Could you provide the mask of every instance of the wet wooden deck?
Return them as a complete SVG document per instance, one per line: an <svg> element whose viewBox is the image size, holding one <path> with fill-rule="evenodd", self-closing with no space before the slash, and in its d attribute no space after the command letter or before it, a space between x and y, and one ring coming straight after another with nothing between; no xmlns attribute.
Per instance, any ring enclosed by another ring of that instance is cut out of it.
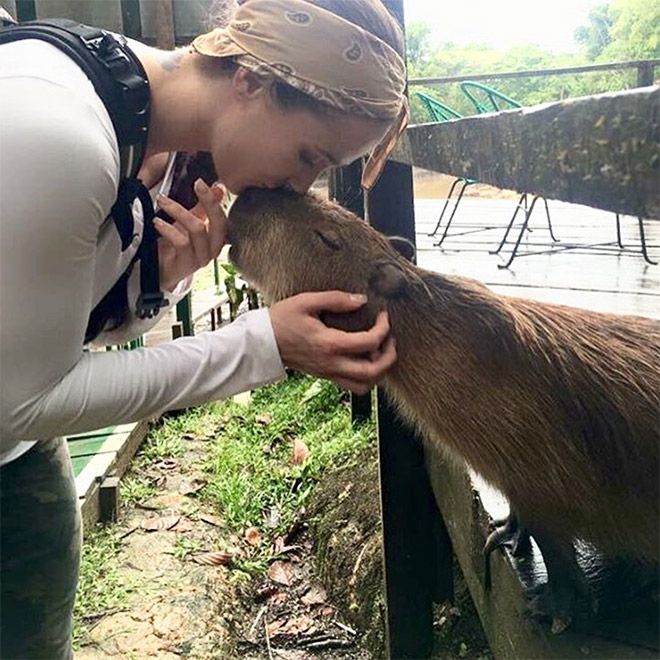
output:
<svg viewBox="0 0 660 660"><path fill-rule="evenodd" d="M660 319L660 266L647 264L641 256L637 218L627 216L621 218L623 250L617 247L615 215L606 211L550 200L549 207L555 235L559 240L553 249L544 213L537 205L530 222L531 229L520 245L520 255L529 252L547 252L526 256L517 256L508 270L497 267L506 262L517 232L512 230L507 244L499 255L489 254L499 244L516 203L515 199L477 199L463 198L442 247L433 247L442 234L448 211L436 238L427 236L435 226L445 200L437 199L418 199L415 203L418 263L422 267L442 273L467 276L480 280L498 293L614 313L639 315ZM649 256L655 261L660 261L660 220L646 220L645 227ZM566 244L584 246L566 250ZM601 243L600 247L585 247Z"/></svg>

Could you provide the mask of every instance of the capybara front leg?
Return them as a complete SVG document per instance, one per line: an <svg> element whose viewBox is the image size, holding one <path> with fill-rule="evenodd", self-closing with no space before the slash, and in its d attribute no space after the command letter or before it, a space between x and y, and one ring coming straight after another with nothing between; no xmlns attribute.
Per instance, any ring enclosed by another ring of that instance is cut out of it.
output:
<svg viewBox="0 0 660 660"><path fill-rule="evenodd" d="M579 601L586 601L591 611L596 612L596 604L586 579L577 562L573 545L570 541L558 540L542 529L531 528L531 532L542 554L546 567L548 578L547 584L540 585L529 606L529 614L536 620L550 619L553 633L560 634L572 623Z"/></svg>

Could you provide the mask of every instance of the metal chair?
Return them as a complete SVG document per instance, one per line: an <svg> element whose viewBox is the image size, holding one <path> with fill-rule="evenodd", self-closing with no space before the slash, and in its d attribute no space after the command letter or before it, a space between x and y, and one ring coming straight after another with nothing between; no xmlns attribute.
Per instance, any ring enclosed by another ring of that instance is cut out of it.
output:
<svg viewBox="0 0 660 660"><path fill-rule="evenodd" d="M449 228L456 213L459 204L467 187L478 182L476 180L465 177L457 177L453 182L451 186L446 200L434 229L428 236L432 237L436 235L441 225L444 216L457 184L462 183L459 194L454 203L454 207L439 241L433 246L441 246L448 234ZM433 121L438 123L462 118L462 115L449 106L426 94L421 92L415 92L416 96L421 100Z"/></svg>
<svg viewBox="0 0 660 660"><path fill-rule="evenodd" d="M498 90L480 83L468 80L460 83L460 88L476 109L477 113L482 114L514 108L522 108L521 104ZM519 212L522 211L524 215L524 220L510 256L505 264L498 264L498 268L508 268L516 257L520 243L525 231L532 231L529 227L529 222L537 200L542 198L545 209L549 232L553 243L559 242L554 234L547 200L539 195L534 195L530 203L528 200L529 194L525 192L521 194L512 216L507 226L503 237L497 248L490 254L499 254L503 248Z"/></svg>

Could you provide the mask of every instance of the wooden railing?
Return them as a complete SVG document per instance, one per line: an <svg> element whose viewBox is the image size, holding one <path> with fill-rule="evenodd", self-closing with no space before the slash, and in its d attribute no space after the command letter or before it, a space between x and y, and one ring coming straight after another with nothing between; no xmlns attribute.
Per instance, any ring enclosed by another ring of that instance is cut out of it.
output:
<svg viewBox="0 0 660 660"><path fill-rule="evenodd" d="M468 74L464 74L459 76L429 77L414 78L409 80L409 87L421 85L430 86L463 81L467 79L477 81L539 77L545 77L553 75L570 75L603 71L613 71L633 69L637 70L636 87L651 86L654 82L654 74L655 68L660 66L660 59L650 59L622 62L606 63L547 69L526 70Z"/></svg>

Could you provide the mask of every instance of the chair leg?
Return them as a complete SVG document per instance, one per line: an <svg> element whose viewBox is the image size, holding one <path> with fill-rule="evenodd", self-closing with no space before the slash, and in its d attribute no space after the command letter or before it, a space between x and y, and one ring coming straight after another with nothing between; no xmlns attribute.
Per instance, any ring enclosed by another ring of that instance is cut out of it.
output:
<svg viewBox="0 0 660 660"><path fill-rule="evenodd" d="M498 264L498 269L505 269L509 267L513 261L517 253L519 245L528 225L531 216L536 202L539 198L539 196L535 196L526 212L525 219L522 226L512 252L506 264Z"/></svg>
<svg viewBox="0 0 660 660"><path fill-rule="evenodd" d="M447 208L452 196L454 189L458 183L464 179L461 177L455 179L451 187L447 198L440 215L436 225L433 231L427 236L431 237L435 236L440 227L443 218Z"/></svg>
<svg viewBox="0 0 660 660"><path fill-rule="evenodd" d="M522 210L526 213L527 211L527 193L522 193L520 198L516 206L513 214L506 229L505 233L498 247L494 251L490 251L490 254L497 254L501 251L505 244L509 234L512 228L516 218L519 211Z"/></svg>
<svg viewBox="0 0 660 660"><path fill-rule="evenodd" d="M648 254L645 236L643 221L642 217L638 217L638 221L640 234L641 246L642 254L646 262L652 265L657 265L657 262L653 261Z"/></svg>
<svg viewBox="0 0 660 660"><path fill-rule="evenodd" d="M558 240L555 236L553 230L547 199L543 196L543 200L545 208L548 225L550 235L553 242L558 242Z"/></svg>
<svg viewBox="0 0 660 660"><path fill-rule="evenodd" d="M624 245L622 243L621 230L620 221L620 217L619 213L615 213L616 221L617 245L618 243L619 248L624 249Z"/></svg>
<svg viewBox="0 0 660 660"><path fill-rule="evenodd" d="M465 190L470 183L468 180L464 180L463 185L456 200L454 207L446 225L443 234L441 238L434 246L440 246L443 242L447 236L447 234Z"/></svg>

